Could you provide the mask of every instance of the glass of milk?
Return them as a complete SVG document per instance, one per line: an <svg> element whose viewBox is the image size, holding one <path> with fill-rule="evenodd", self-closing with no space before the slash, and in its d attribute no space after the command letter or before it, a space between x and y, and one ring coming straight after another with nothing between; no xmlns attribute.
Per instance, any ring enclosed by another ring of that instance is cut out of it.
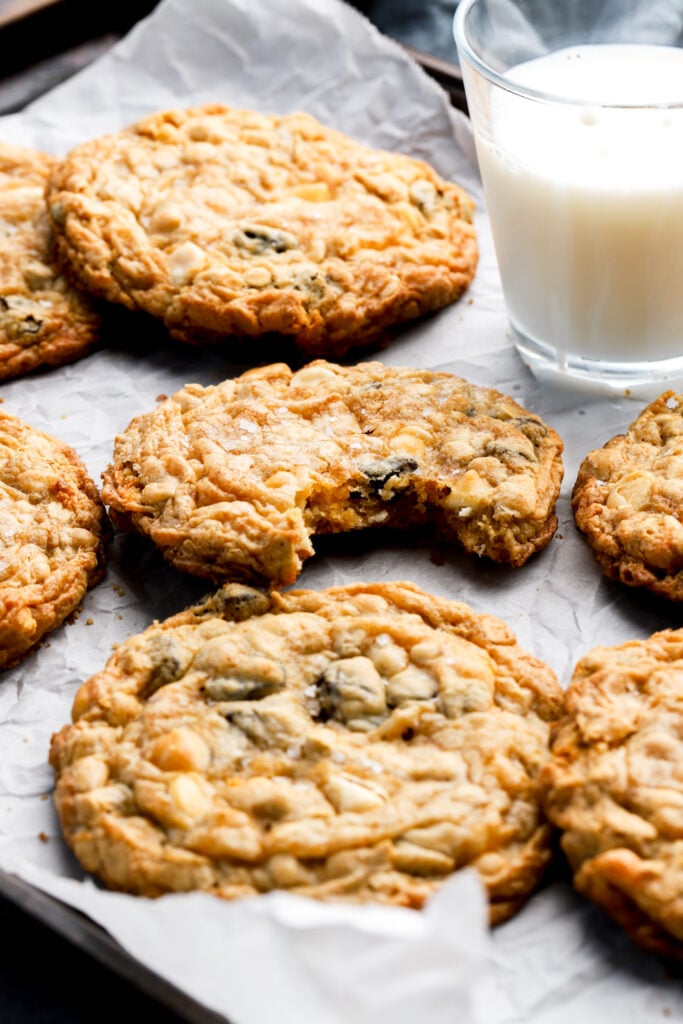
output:
<svg viewBox="0 0 683 1024"><path fill-rule="evenodd" d="M455 15L455 35L504 295L520 355L540 379L575 380L621 393L656 394L675 381L683 381L683 54L657 4L616 0L461 0Z"/></svg>

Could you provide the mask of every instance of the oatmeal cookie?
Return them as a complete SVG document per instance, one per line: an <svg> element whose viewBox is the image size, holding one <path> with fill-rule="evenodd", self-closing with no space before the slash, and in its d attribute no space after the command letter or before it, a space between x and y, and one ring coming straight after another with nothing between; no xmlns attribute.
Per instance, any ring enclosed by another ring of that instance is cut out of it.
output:
<svg viewBox="0 0 683 1024"><path fill-rule="evenodd" d="M75 696L72 723L53 736L50 758L56 777L55 799L64 834L84 869L101 877L109 887L149 896L198 888L229 899L279 889L320 898L381 902L418 908L460 866L475 867L488 889L493 922L509 917L524 901L549 861L549 826L539 812L538 775L548 756L549 723L561 712L563 696L551 669L519 648L509 628L497 618L473 613L466 605L428 595L409 583L388 583L266 594L232 583L204 602L127 640Z"/></svg>
<svg viewBox="0 0 683 1024"><path fill-rule="evenodd" d="M425 162L361 145L303 113L273 116L215 105L159 112L118 133L87 142L69 153L52 173L47 199L61 257L92 294L159 317L174 337L192 343L213 343L232 336L287 335L306 354L338 358L352 348L381 339L390 328L452 303L465 291L476 269L477 251L470 199L458 186L443 180Z"/></svg>
<svg viewBox="0 0 683 1024"><path fill-rule="evenodd" d="M53 262L51 234L44 195L48 175L57 160L46 153L0 142L0 380L17 377L40 366L56 366L72 361L86 353L99 338L102 317L88 296L70 283Z"/></svg>
<svg viewBox="0 0 683 1024"><path fill-rule="evenodd" d="M265 582L278 587L293 583L312 550L311 537L374 526L407 528L430 523L446 540L455 540L471 552L518 567L550 540L557 524L554 508L562 475L561 440L549 426L506 396L443 372L387 367L377 362L345 367L318 360L295 372L283 364L269 365L211 387L189 385L132 422L116 440L113 462L105 473L102 494L117 522L149 536L170 562L182 570L215 581Z"/></svg>
<svg viewBox="0 0 683 1024"><path fill-rule="evenodd" d="M657 594L675 601L683 600L683 396L668 390L647 407L632 423L625 434L614 437L602 448L590 453L581 465L574 488L572 500L576 524L586 537L607 576L630 586L647 588Z"/></svg>
<svg viewBox="0 0 683 1024"><path fill-rule="evenodd" d="M38 643L44 635L57 627L76 609L87 590L102 577L104 563L104 547L107 535L106 518L98 492L77 454L61 441L34 429L12 415L0 411L0 669L9 668Z"/></svg>
<svg viewBox="0 0 683 1024"><path fill-rule="evenodd" d="M563 832L562 844L573 870L576 888L608 911L642 947L683 961L683 629L658 632L646 640L629 642L617 647L597 647L578 663L566 699L566 714L554 731L551 760L541 774L547 815Z"/></svg>

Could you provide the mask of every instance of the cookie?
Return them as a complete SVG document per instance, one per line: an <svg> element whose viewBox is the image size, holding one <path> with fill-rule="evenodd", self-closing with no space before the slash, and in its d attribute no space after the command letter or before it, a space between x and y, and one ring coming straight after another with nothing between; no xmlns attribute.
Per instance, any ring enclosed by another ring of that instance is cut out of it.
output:
<svg viewBox="0 0 683 1024"><path fill-rule="evenodd" d="M44 196L46 183L56 158L35 150L0 142L0 380L14 378L42 366L56 366L75 360L91 349L100 336L102 318L89 296L72 285L57 268L53 259L51 234Z"/></svg>
<svg viewBox="0 0 683 1024"><path fill-rule="evenodd" d="M506 396L443 372L387 367L377 362L345 367L318 360L293 373L285 364L271 365L209 387L190 384L132 422L116 440L113 461L105 473L102 494L118 524L147 534L169 561L181 570L215 581L259 582L279 587L292 583L313 551L311 536L382 526L407 529L428 524L445 539L458 542L470 552L517 567L550 541L557 524L554 508L562 477L561 440L549 426Z"/></svg>
<svg viewBox="0 0 683 1024"><path fill-rule="evenodd" d="M98 492L77 454L59 440L35 429L13 416L0 411L0 670L12 666L78 607L87 590L101 578L104 565L104 550L107 533L106 517Z"/></svg>
<svg viewBox="0 0 683 1024"><path fill-rule="evenodd" d="M488 891L494 923L516 911L538 881L549 859L549 828L539 811L538 775L548 756L549 723L561 713L563 695L551 669L520 649L507 625L458 603L428 595L409 583L386 583L270 594L232 583L202 603L127 640L75 696L72 723L53 736L49 758L56 775L55 800L64 836L85 870L99 876L109 887L149 896L198 888L229 899L280 889L312 897L419 907L456 870L467 865L478 871Z"/></svg>
<svg viewBox="0 0 683 1024"><path fill-rule="evenodd" d="M159 318L176 339L203 344L224 341L227 335L253 339L272 334L288 336L305 354L338 358L351 349L382 339L389 329L452 303L464 292L476 270L477 250L470 198L456 185L443 180L425 162L361 145L303 113L275 117L216 104L157 113L116 134L91 140L73 150L53 171L47 199L60 255L92 294Z"/></svg>
<svg viewBox="0 0 683 1024"><path fill-rule="evenodd" d="M669 630L615 647L597 647L578 663L566 697L566 716L561 721L552 740L552 758L541 774L547 815L563 831L562 844L572 868L577 889L605 909L642 947L683 961L683 630Z"/></svg>
<svg viewBox="0 0 683 1024"><path fill-rule="evenodd" d="M625 434L614 437L603 448L590 452L581 465L573 491L572 502L576 524L585 535L607 577L633 587L644 587L672 601L683 601L683 483L680 476L683 463L683 396L667 391L647 407L631 424Z"/></svg>

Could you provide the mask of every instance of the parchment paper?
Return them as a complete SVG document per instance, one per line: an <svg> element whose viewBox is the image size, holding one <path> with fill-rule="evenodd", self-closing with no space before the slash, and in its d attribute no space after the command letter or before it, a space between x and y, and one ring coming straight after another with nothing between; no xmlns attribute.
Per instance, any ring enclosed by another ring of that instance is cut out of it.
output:
<svg viewBox="0 0 683 1024"><path fill-rule="evenodd" d="M636 950L611 921L576 897L564 875L535 895L516 919L489 935L485 927L484 899L477 878L466 871L446 885L425 911L330 907L281 894L230 904L197 893L150 901L104 892L84 876L63 843L50 798L52 777L46 761L50 735L70 718L71 701L80 683L103 666L112 645L201 597L207 586L172 569L141 538L116 537L106 579L85 598L81 614L0 681L0 866L90 914L142 962L236 1024L261 1024L286 1018L302 1024L445 1022L484 1024L591 1022L622 1013L633 1024L683 1018L683 996L658 961ZM680 611L655 599L607 583L572 523L568 496L580 459L629 423L643 403L537 386L523 366L510 339L467 120L450 108L447 98L393 42L381 36L361 15L336 0L166 0L105 57L22 112L0 121L0 137L57 152L156 109L212 100L280 113L302 108L363 141L430 159L440 172L463 183L477 199L481 261L474 284L462 302L410 329L376 357L389 364L445 369L506 392L550 422L566 441L566 481L559 505L561 526L548 548L520 570L485 565L453 550L434 551L428 539L374 534L326 540L305 568L298 585L317 588L350 581L404 579L507 620L525 647L548 662L566 684L576 659L597 643L612 644L680 623ZM202 351L138 332L128 320L106 347L73 365L4 385L0 390L5 409L74 445L97 481L111 456L113 438L132 418L190 380L209 385L245 369L233 351Z"/></svg>

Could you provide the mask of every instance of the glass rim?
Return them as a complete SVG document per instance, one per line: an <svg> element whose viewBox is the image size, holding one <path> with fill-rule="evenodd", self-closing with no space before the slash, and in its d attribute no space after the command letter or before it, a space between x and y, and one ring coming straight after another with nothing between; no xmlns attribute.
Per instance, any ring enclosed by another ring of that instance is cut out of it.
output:
<svg viewBox="0 0 683 1024"><path fill-rule="evenodd" d="M472 68L493 84L506 91L520 97L546 103L563 104L570 107L595 108L610 110L654 110L661 111L683 109L683 99L658 103L619 103L585 99L545 91L513 81L492 67L477 54L469 42L465 25L465 20L470 9L481 0L459 0L453 19L453 34L458 54L466 59ZM664 44L647 44L655 46Z"/></svg>

